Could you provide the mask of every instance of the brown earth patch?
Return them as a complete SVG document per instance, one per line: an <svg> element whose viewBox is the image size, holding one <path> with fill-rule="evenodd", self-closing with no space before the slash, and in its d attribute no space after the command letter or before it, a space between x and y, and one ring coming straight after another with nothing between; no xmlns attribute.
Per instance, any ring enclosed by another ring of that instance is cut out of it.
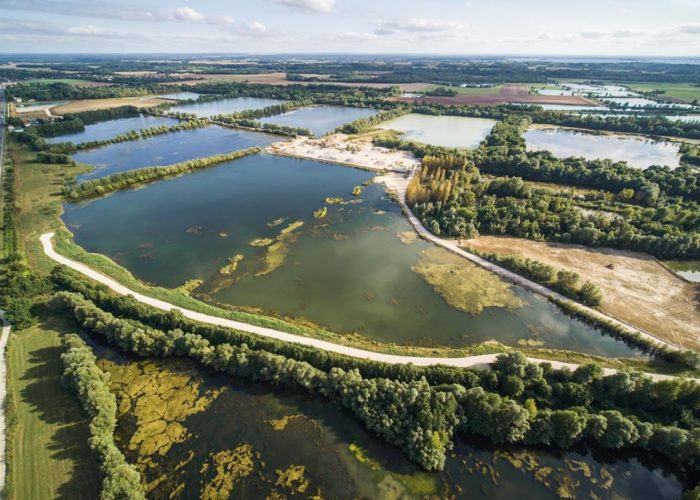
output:
<svg viewBox="0 0 700 500"><path fill-rule="evenodd" d="M291 85L311 85L318 84L351 87L388 88L396 85L403 91L407 92L424 90L431 87L433 84L423 83L402 83L398 84L392 83L368 82L345 82L327 81L326 78L330 75L308 74L304 76L313 76L324 79L322 82L310 81L311 82L287 80L286 73L279 72L273 73L247 74L229 74L195 73L191 72L170 75L183 78L186 81L170 82L178 84L195 84L200 83L204 80L209 81L244 82L254 84L280 85L284 86Z"/></svg>
<svg viewBox="0 0 700 500"><path fill-rule="evenodd" d="M532 104L550 104L588 106L599 106L600 104L590 99L580 96L558 96L530 95L526 86L522 85L504 85L501 89L500 95L483 95L483 96L459 94L454 96L425 96L417 98L403 97L395 97L390 100L403 102L449 105L470 105L493 106L509 103Z"/></svg>
<svg viewBox="0 0 700 500"><path fill-rule="evenodd" d="M466 241L466 246L482 251L511 255L518 255L579 273L582 279L591 281L599 286L603 295L602 311L615 317L686 348L700 349L700 287L683 280L652 257L646 254L609 249L592 249L578 245L538 242L516 238L483 236Z"/></svg>
<svg viewBox="0 0 700 500"><path fill-rule="evenodd" d="M71 102L51 108L51 113L55 115L61 115L91 110L112 108L129 105L139 107L148 107L155 106L162 103L171 102L170 100L149 96L143 97L110 98L102 99L95 99L71 101Z"/></svg>

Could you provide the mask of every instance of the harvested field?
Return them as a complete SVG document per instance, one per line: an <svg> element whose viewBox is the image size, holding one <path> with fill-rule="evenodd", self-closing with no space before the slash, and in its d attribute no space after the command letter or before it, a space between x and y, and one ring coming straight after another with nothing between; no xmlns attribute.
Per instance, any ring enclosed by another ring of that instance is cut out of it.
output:
<svg viewBox="0 0 700 500"><path fill-rule="evenodd" d="M339 82L325 81L325 78L329 75L307 74L304 76L314 76L320 78L324 78L323 82L310 82L287 80L286 73L278 72L276 73L244 74L223 74L201 73L186 73L174 74L171 76L177 76L186 80L172 83L177 84L197 84L204 80L212 81L245 82L253 84L284 85L307 85L320 84L353 87L387 88L393 86L399 86L401 90L407 92L424 90L433 86L427 83L404 83L398 84L390 83L368 82Z"/></svg>
<svg viewBox="0 0 700 500"><path fill-rule="evenodd" d="M536 242L517 238L484 236L464 242L468 246L482 251L522 256L548 264L560 269L564 268L579 273L582 278L598 285L603 293L602 311L615 317L686 348L700 349L700 287L684 281L653 258L645 254L608 249L592 249L577 245Z"/></svg>
<svg viewBox="0 0 700 500"><path fill-rule="evenodd" d="M51 108L51 113L55 115L62 115L66 114L99 109L106 109L129 105L139 107L148 107L171 101L165 99L149 96L142 97L111 98L101 99L95 99L71 101L71 102Z"/></svg>
<svg viewBox="0 0 700 500"><path fill-rule="evenodd" d="M555 96L529 95L527 87L523 85L504 85L501 89L500 95L471 95L459 94L455 96L426 96L418 98L401 97L392 98L392 100L403 102L450 105L471 105L494 106L507 103L530 104L550 104L588 106L599 106L600 104L590 99L579 96Z"/></svg>

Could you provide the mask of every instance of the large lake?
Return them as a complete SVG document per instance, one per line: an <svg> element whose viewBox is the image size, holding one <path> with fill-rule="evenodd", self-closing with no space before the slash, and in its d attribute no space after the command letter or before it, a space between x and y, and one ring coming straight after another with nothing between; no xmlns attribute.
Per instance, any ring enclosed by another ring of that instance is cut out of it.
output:
<svg viewBox="0 0 700 500"><path fill-rule="evenodd" d="M417 238L396 205L385 197L382 185L368 185L359 197L352 196L353 188L372 178L364 171L314 161L264 155L256 155L184 176L84 203L66 205L63 218L78 243L89 251L104 253L146 282L173 288L195 278L204 282L195 292L200 298L300 321L311 322L340 333L356 332L377 341L416 345L466 346L493 339L512 345L543 346L611 356L635 356L626 345L564 315L544 298L510 285L490 273ZM327 217L316 220L311 214L322 206L326 197L338 197L344 202L327 206ZM235 271L225 274L220 271L237 255ZM303 221L303 226L284 234L294 221Z"/></svg>
<svg viewBox="0 0 700 500"><path fill-rule="evenodd" d="M249 97L238 97L204 102L200 102L173 106L170 111L194 114L200 117L209 117L222 114L229 114L246 110L259 109L285 102L285 101L276 99Z"/></svg>
<svg viewBox="0 0 700 500"><path fill-rule="evenodd" d="M360 118L368 117L377 114L376 110L368 108L340 107L341 106L320 106L316 106L300 108L290 112L260 119L260 123L268 123L292 127L309 128L317 137L334 130L338 127L356 120Z"/></svg>
<svg viewBox="0 0 700 500"><path fill-rule="evenodd" d="M617 161L626 161L631 167L644 169L652 165L666 165L672 168L678 167L680 161L679 146L671 142L661 141L636 136L616 134L598 134L582 132L576 130L554 127L548 128L531 128L525 132L524 136L529 150L547 150L559 157L581 156L587 159L609 159Z"/></svg>
<svg viewBox="0 0 700 500"><path fill-rule="evenodd" d="M497 122L490 119L452 116L437 116L412 113L383 123L378 128L402 131L402 140L411 140L427 144L446 147L465 148L474 148L485 138Z"/></svg>
<svg viewBox="0 0 700 500"><path fill-rule="evenodd" d="M140 115L135 117L123 118L99 122L97 123L86 125L84 131L80 132L62 135L45 139L47 143L51 143L72 142L76 144L87 142L110 139L114 137L132 130L136 130L164 125L174 125L180 122L176 119L146 115Z"/></svg>
<svg viewBox="0 0 700 500"><path fill-rule="evenodd" d="M251 500L277 498L362 498L383 500L433 498L543 499L590 498L661 500L681 498L681 483L677 477L650 464L618 453L582 450L564 452L481 446L462 437L455 437L455 449L448 453L443 472L426 472L407 460L404 454L366 429L355 417L335 404L300 392L232 379L182 360L143 360L127 358L104 346L95 348L102 368L109 372L120 410L116 434L117 442L129 461L139 468L150 498L230 498ZM287 487L280 477L297 477Z"/></svg>
<svg viewBox="0 0 700 500"><path fill-rule="evenodd" d="M78 177L80 181L101 177L122 171L150 166L163 166L196 158L210 156L256 146L266 146L279 139L270 135L215 126L180 131L151 137L147 139L113 144L99 148L76 153L73 158L76 162L94 165L94 170Z"/></svg>

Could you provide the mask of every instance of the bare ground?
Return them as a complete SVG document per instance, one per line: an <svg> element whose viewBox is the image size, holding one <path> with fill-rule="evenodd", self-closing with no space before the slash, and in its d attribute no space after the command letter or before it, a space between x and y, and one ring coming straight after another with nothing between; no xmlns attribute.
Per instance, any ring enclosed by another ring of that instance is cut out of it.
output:
<svg viewBox="0 0 700 500"><path fill-rule="evenodd" d="M344 134L334 134L320 139L312 139L305 137L299 137L290 141L273 143L267 149L270 153L291 156L301 157L342 164L378 171L390 170L403 172L412 170L420 163L409 153L402 151L394 151L374 146L370 135L351 138Z"/></svg>
<svg viewBox="0 0 700 500"><path fill-rule="evenodd" d="M111 98L101 99L95 99L71 101L71 102L51 108L51 113L55 115L61 115L91 110L112 108L129 105L139 107L146 107L155 106L162 103L169 102L169 100L150 96L142 97Z"/></svg>
<svg viewBox="0 0 700 500"><path fill-rule="evenodd" d="M647 254L608 249L591 249L577 245L537 242L517 238L482 236L465 242L467 246L483 251L521 256L540 261L558 268L564 268L579 273L584 280L588 280L598 285L603 293L603 303L600 309L608 314L684 347L700 350L700 288L680 278Z"/></svg>

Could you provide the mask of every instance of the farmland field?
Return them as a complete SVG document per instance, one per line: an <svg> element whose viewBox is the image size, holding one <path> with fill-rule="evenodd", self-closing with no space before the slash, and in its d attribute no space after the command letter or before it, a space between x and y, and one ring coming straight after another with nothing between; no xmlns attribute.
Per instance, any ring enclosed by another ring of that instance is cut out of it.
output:
<svg viewBox="0 0 700 500"><path fill-rule="evenodd" d="M665 96L673 97L690 102L700 100L700 86L688 84L662 83L634 83L629 86L634 90L646 92L657 91L664 91L658 96L662 98Z"/></svg>

